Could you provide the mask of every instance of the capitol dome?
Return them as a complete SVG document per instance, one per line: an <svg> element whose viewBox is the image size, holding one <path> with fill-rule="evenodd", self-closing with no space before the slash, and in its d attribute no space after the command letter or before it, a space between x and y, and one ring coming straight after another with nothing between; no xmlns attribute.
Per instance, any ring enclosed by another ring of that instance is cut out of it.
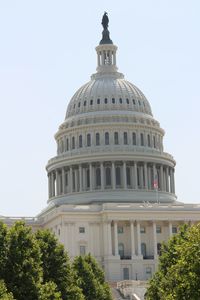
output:
<svg viewBox="0 0 200 300"><path fill-rule="evenodd" d="M104 29L102 39L96 48L97 56L97 64L96 73L91 76L91 80L78 89L68 104L65 120L60 126L55 136L57 144L57 155L48 161L47 168L49 183L49 203L56 205L67 204L82 204L118 202L123 203L159 202L170 203L176 201L174 175L175 162L172 156L163 150L163 142L164 132L158 121L154 119L150 105L143 93L133 84L124 79L124 75L118 71L116 60L117 47L113 43L109 35L109 31Z"/></svg>

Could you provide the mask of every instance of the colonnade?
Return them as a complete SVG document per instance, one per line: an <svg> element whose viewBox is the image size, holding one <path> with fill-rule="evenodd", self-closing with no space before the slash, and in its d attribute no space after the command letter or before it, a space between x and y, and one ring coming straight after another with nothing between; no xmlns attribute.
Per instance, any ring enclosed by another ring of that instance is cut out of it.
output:
<svg viewBox="0 0 200 300"><path fill-rule="evenodd" d="M175 193L174 168L164 165L159 165L155 163L122 161L122 162L107 161L105 162L101 162L82 164L68 166L56 169L48 173L49 198L75 192L91 191L95 190L118 189L152 190L157 189L160 191Z"/></svg>
<svg viewBox="0 0 200 300"><path fill-rule="evenodd" d="M113 220L115 221L110 221L104 222L103 227L104 225L104 255L107 256L114 256L119 257L119 248L118 227L118 221ZM131 245L130 256L127 257L130 259L139 258L143 258L141 238L141 221L137 220L138 221L132 220L129 225L130 225L130 237ZM156 259L158 255L158 251L157 226L156 221L152 221L152 230L153 256L154 257L150 256L148 257L152 259ZM172 222L168 221L168 237L171 237L173 233L172 230ZM114 247L112 247L112 240L114 240ZM112 225L113 227L113 237L112 234Z"/></svg>

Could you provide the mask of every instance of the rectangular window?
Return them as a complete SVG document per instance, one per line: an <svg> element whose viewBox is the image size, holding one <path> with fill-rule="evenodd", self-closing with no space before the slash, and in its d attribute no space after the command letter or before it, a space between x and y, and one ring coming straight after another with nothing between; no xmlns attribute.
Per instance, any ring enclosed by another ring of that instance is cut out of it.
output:
<svg viewBox="0 0 200 300"><path fill-rule="evenodd" d="M79 233L85 233L85 227L79 227Z"/></svg>
<svg viewBox="0 0 200 300"><path fill-rule="evenodd" d="M122 226L118 226L118 234L122 234L123 232L123 227Z"/></svg>
<svg viewBox="0 0 200 300"><path fill-rule="evenodd" d="M172 233L175 234L176 234L178 230L177 227L178 226L172 226Z"/></svg>
<svg viewBox="0 0 200 300"><path fill-rule="evenodd" d="M140 233L145 233L146 231L145 227L143 226L141 226L140 229Z"/></svg>
<svg viewBox="0 0 200 300"><path fill-rule="evenodd" d="M156 233L161 233L161 226L157 225L156 228Z"/></svg>
<svg viewBox="0 0 200 300"><path fill-rule="evenodd" d="M84 245L80 245L80 255L85 255L86 253L86 246Z"/></svg>
<svg viewBox="0 0 200 300"><path fill-rule="evenodd" d="M152 274L152 270L151 267L146 267L146 274Z"/></svg>

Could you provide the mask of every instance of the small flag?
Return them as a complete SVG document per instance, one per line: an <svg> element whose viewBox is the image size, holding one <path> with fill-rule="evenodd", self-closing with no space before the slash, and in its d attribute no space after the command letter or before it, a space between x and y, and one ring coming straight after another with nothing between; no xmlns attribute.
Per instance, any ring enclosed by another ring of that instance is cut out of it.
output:
<svg viewBox="0 0 200 300"><path fill-rule="evenodd" d="M154 189L158 189L158 176L159 175L155 174L153 184Z"/></svg>

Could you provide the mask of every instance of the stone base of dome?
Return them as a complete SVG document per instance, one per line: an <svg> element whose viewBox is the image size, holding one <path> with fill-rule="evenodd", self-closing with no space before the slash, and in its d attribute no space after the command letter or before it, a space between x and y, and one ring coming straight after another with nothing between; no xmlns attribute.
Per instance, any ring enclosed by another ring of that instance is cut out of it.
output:
<svg viewBox="0 0 200 300"><path fill-rule="evenodd" d="M114 191L103 191L89 192L91 191L80 193L75 193L52 198L48 202L58 206L65 204L78 204L109 203L142 203L146 202L151 203L172 203L176 201L176 195L172 193L151 191L131 190L121 191L123 190L116 190Z"/></svg>

